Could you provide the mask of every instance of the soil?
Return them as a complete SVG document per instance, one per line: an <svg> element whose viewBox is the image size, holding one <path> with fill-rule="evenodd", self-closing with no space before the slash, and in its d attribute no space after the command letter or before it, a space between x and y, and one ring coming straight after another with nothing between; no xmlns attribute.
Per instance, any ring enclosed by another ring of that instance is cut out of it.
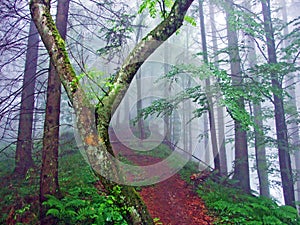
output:
<svg viewBox="0 0 300 225"><path fill-rule="evenodd" d="M171 225L204 225L213 224L213 218L208 215L204 203L193 189L192 185L187 184L184 180L182 180L179 174L175 174L174 176L162 182L149 186L141 188L140 193L152 217L157 219L156 224ZM135 155L130 149L118 142L114 135L110 135L114 151L116 154L121 153L123 157L137 165L149 165L154 164L162 159L144 155ZM156 171L153 172L155 176Z"/></svg>

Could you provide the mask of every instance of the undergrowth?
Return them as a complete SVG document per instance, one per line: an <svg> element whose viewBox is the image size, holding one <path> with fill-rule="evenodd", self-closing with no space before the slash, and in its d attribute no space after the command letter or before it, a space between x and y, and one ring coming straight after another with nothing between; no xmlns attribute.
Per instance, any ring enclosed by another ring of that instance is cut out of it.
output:
<svg viewBox="0 0 300 225"><path fill-rule="evenodd" d="M93 173L91 169L76 147L75 141L71 141L61 146L59 161L59 179L61 198L49 195L48 200L44 203L49 209L47 214L58 218L58 224L88 224L111 225L109 224L123 225L127 224L125 217L131 209L125 206L120 206L120 187L117 186L110 195L98 190L94 185L98 183L98 179ZM14 166L14 159L2 159L0 163L0 214L0 224L39 224L39 176L40 166L38 163L35 168L29 171L25 179L23 180L11 176Z"/></svg>
<svg viewBox="0 0 300 225"><path fill-rule="evenodd" d="M60 166L59 170L60 178L60 187L63 198L57 198L54 196L48 196L48 200L44 203L49 209L47 214L55 217L59 220L59 224L85 224L108 225L112 224L121 225L126 225L127 223L125 217L129 210L126 206L120 207L118 196L120 195L121 191L119 186L115 187L112 194L108 195L98 190L94 185L98 182L98 178L94 174L89 166L78 151L76 153L65 156L60 159Z"/></svg>
<svg viewBox="0 0 300 225"><path fill-rule="evenodd" d="M120 195L121 190L116 187L114 191L113 195L100 195L97 189L93 187L86 186L84 187L74 187L68 191L68 193L61 200L53 196L48 196L48 200L43 204L49 207L47 215L51 215L59 219L59 224L91 224L104 225L109 224L122 225L126 225L127 223L124 217L127 213L129 209L125 206L120 208L117 204L118 204L118 199L116 196Z"/></svg>
<svg viewBox="0 0 300 225"><path fill-rule="evenodd" d="M234 188L218 184L210 180L200 185L197 191L199 195L204 201L209 211L216 215L216 219L215 224L219 224L264 225L300 225L300 219L296 209L290 206L279 206L274 200L264 197L260 197L244 194L241 190Z"/></svg>

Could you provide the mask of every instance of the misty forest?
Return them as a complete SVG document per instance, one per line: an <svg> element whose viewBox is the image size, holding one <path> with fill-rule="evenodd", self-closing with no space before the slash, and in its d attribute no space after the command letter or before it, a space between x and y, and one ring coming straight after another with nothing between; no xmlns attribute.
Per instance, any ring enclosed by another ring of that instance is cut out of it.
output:
<svg viewBox="0 0 300 225"><path fill-rule="evenodd" d="M300 225L300 110L300 29L300 0L196 0L55 0L0 0L0 7L0 199L0 224L69 224L124 225L128 224L161 225L237 224L268 225Z"/></svg>

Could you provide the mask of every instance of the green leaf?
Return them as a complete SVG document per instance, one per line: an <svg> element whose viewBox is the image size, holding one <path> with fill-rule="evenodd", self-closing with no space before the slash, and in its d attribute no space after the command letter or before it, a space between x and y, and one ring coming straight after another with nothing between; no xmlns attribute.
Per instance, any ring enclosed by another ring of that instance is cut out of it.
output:
<svg viewBox="0 0 300 225"><path fill-rule="evenodd" d="M196 26L197 25L195 19L193 17L189 16L186 15L184 18L184 20L193 26Z"/></svg>
<svg viewBox="0 0 300 225"><path fill-rule="evenodd" d="M55 217L59 217L60 213L58 209L52 209L54 208L50 209L49 209L46 214L47 216L50 215L54 216Z"/></svg>

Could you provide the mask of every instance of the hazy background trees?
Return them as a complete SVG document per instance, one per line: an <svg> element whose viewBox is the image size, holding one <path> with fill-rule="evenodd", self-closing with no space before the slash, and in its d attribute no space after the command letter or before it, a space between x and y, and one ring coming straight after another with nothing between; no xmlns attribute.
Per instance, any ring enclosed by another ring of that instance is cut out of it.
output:
<svg viewBox="0 0 300 225"><path fill-rule="evenodd" d="M164 116L165 124L166 142L173 147L177 145L188 152L193 152L194 156L213 168L219 170L221 174L237 180L237 184L247 192L251 189L256 191L261 195L275 197L286 204L294 206L294 200L300 198L299 173L300 168L299 137L299 58L299 19L297 13L300 3L296 1L200 1L193 4L185 23L178 33L169 39L167 44L176 44L191 56L182 55L171 51L165 51L162 61L164 65L146 63L138 72L138 79L153 74L153 81L172 72L172 66L178 66L179 72L181 64L186 64L189 56L208 66L199 69L198 74L193 74L207 92L201 90L200 94L204 94L208 103L190 105L181 103L185 109L182 122L176 112ZM53 74L48 76L49 59L43 45L38 44L39 38L31 20L27 1L11 1L5 0L0 3L1 18L0 69L0 136L1 158L15 158L15 173L25 178L30 168L39 169L43 158L53 153L53 166L50 170L57 174L57 146L59 126L62 133L72 133L73 115L67 95L63 89L60 103L60 84ZM159 22L164 19L159 17L160 7L156 7L156 17L152 18L147 10L140 14L136 13L141 2L104 2L87 1L83 3L75 0L70 2L70 9L68 14L67 51L77 74L85 77L80 81L88 87L95 86L95 91L91 95L95 97L99 91L96 87L106 78L113 75L136 43ZM182 89L190 92L195 83L181 76L176 82ZM138 122L140 139L147 139L148 121L142 119ZM132 118L155 99L146 99L137 102ZM136 78L137 93L128 101L135 101L147 84ZM119 125L128 120L121 113L114 117L112 123L116 121ZM189 107L198 107L200 113L191 115L198 118L190 120ZM183 124L183 146L178 141L178 129ZM175 54L177 58L177 65L170 65L170 60ZM56 112L55 118L49 120L48 114ZM52 6L53 15L57 14L55 2ZM202 70L210 76L204 78L200 76ZM43 157L41 149L43 136L44 140ZM195 100L195 93L189 95L190 99ZM60 123L58 123L59 108L61 108ZM50 186L57 191L57 183ZM199 167L203 169L203 163L199 162ZM51 172L45 170L41 174Z"/></svg>

